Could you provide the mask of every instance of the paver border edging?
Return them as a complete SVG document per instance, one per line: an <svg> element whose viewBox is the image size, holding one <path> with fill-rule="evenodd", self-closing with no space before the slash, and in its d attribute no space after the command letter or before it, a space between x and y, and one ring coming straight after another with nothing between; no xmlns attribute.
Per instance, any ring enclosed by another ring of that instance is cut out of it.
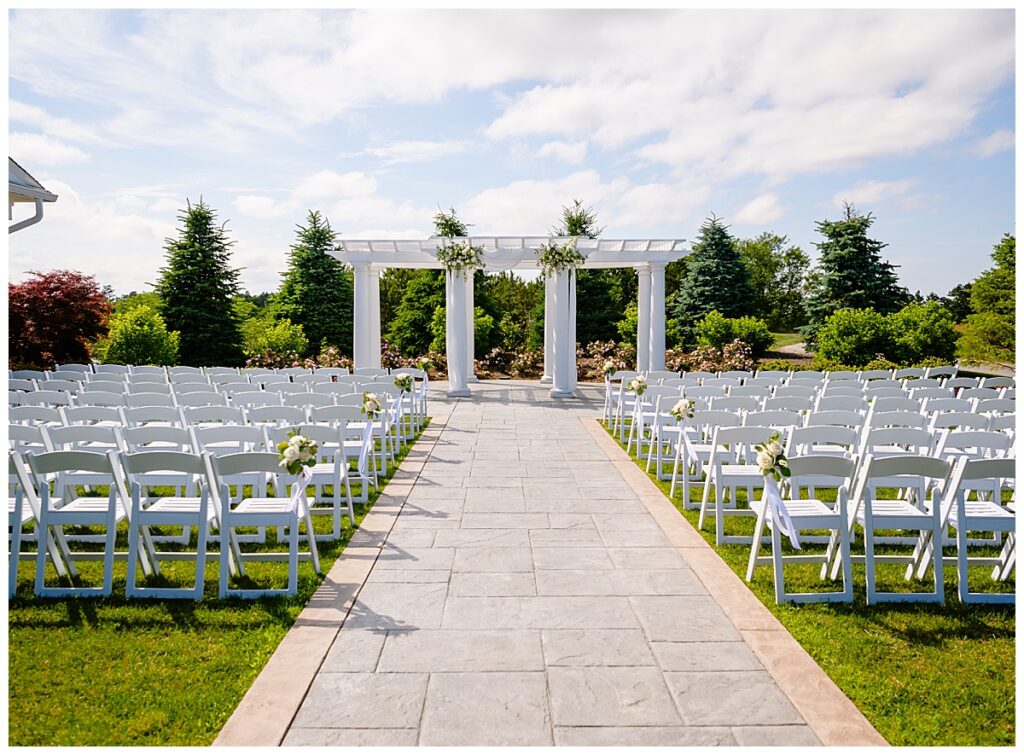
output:
<svg viewBox="0 0 1024 755"><path fill-rule="evenodd" d="M352 538L284 637L213 742L213 746L275 746L280 745L383 547L387 536L450 416L454 402L438 415L432 415L430 424L411 448Z"/></svg>
<svg viewBox="0 0 1024 755"><path fill-rule="evenodd" d="M694 528L606 431L597 417L579 417L585 426L662 529L664 534L680 553L771 676L824 745L857 746L882 746L888 744L862 713Z"/></svg>

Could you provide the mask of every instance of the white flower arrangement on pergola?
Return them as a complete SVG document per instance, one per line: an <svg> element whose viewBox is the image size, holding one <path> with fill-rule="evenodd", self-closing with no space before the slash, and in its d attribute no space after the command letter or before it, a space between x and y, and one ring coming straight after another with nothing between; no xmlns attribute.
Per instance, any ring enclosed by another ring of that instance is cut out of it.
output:
<svg viewBox="0 0 1024 755"><path fill-rule="evenodd" d="M557 243L552 239L541 246L538 251L538 263L543 275L549 277L556 272L570 270L575 271L585 263L586 257L577 248L577 238L575 237L562 244Z"/></svg>
<svg viewBox="0 0 1024 755"><path fill-rule="evenodd" d="M453 272L471 273L484 267L483 256L483 247L469 242L459 243L449 239L447 243L438 248L436 257L446 271Z"/></svg>

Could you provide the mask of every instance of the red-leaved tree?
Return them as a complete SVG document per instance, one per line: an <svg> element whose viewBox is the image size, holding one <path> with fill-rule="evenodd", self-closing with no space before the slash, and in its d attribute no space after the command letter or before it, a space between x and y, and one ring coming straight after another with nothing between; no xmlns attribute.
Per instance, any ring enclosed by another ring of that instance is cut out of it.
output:
<svg viewBox="0 0 1024 755"><path fill-rule="evenodd" d="M87 362L90 358L89 343L106 334L111 307L109 299L94 278L73 270L56 270L45 273L31 272L30 278L19 284L9 284L9 331L10 361L13 368L52 369L55 364Z"/></svg>

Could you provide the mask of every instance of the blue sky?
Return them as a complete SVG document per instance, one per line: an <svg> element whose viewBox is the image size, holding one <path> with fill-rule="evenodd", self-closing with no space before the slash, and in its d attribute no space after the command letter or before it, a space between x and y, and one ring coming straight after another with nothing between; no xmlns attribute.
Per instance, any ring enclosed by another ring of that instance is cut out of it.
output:
<svg viewBox="0 0 1024 755"><path fill-rule="evenodd" d="M252 291L275 290L293 236L307 209L320 209L345 238L426 237L437 206L455 206L479 233L544 234L575 196L596 208L607 237L694 238L703 218L714 211L741 237L775 230L814 255L815 221L839 216L844 198L877 217L873 230L910 290L945 292L988 267L991 246L1014 227L1014 20L1012 11L569 11L356 11L17 11L10 14L9 153L60 197L41 224L10 237L9 275L18 281L26 270L77 267L123 294L155 280L179 207L201 195L228 223L244 285Z"/></svg>

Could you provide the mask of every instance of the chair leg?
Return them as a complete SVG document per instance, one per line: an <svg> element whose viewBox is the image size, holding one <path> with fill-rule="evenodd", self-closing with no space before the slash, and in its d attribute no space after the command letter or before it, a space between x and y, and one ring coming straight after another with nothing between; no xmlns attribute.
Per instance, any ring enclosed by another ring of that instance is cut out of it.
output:
<svg viewBox="0 0 1024 755"><path fill-rule="evenodd" d="M289 571L287 593L289 595L294 595L297 591L298 552L299 530L299 523L297 513L292 519L289 529Z"/></svg>
<svg viewBox="0 0 1024 755"><path fill-rule="evenodd" d="M197 602L202 600L205 588L205 575L207 543L209 527L206 523L206 511L201 506L199 522L197 529L196 571L195 582L194 598Z"/></svg>
<svg viewBox="0 0 1024 755"><path fill-rule="evenodd" d="M748 583L752 581L760 548L761 538L765 522L767 507L765 507L758 515L755 526L755 530L745 578Z"/></svg>
<svg viewBox="0 0 1024 755"><path fill-rule="evenodd" d="M785 603L787 598L784 583L784 574L781 535L777 527L771 527L772 555L775 599L777 604Z"/></svg>
<svg viewBox="0 0 1024 755"><path fill-rule="evenodd" d="M968 578L968 557L967 530L966 523L960 518L956 529L957 551L957 560L958 594L960 601L965 604L970 602Z"/></svg>
<svg viewBox="0 0 1024 755"><path fill-rule="evenodd" d="M839 558L842 560L842 575L844 588L843 593L844 601L853 602L853 582L852 573L851 540L849 529L844 522L840 524L839 532L840 544Z"/></svg>
<svg viewBox="0 0 1024 755"><path fill-rule="evenodd" d="M876 597L874 553L873 534L873 526L869 502L865 502L864 540L865 560L866 600L867 604L871 605L877 602Z"/></svg>
<svg viewBox="0 0 1024 755"><path fill-rule="evenodd" d="M141 525L138 522L138 515L137 511L133 517L133 522L129 524L128 531L128 548L126 572L126 597L133 597L136 592L137 571L138 529Z"/></svg>

